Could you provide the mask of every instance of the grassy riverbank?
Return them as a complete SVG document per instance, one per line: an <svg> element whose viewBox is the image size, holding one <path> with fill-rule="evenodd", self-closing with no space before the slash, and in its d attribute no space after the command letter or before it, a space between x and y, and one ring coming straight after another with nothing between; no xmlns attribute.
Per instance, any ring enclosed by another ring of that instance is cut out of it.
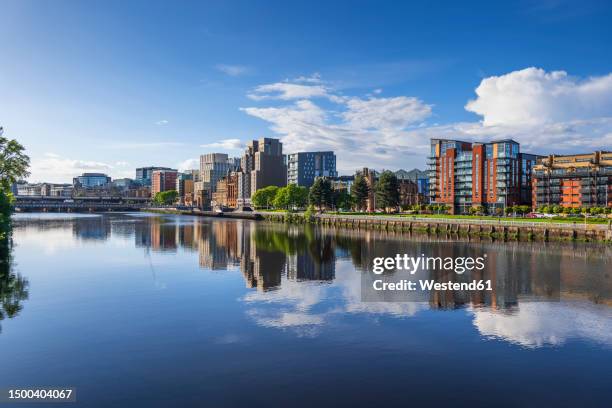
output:
<svg viewBox="0 0 612 408"><path fill-rule="evenodd" d="M606 224L611 223L612 219L592 217L585 218L583 217L564 217L542 218L510 217L501 217L470 215L429 214L408 214L349 212L327 212L322 214L331 215L346 216L369 217L375 218L378 217L399 217L407 219L422 219L441 220L465 220L495 222L519 222L532 223L555 224ZM278 210L258 210L258 212L263 214L268 213L277 214L281 213L294 214L304 214L300 212L290 212Z"/></svg>
<svg viewBox="0 0 612 408"><path fill-rule="evenodd" d="M416 218L446 219L450 220L454 219L471 220L499 221L520 222L556 223L580 223L595 224L606 224L611 221L611 219L592 217L585 218L583 217L564 217L542 218L510 217L501 217L469 215L430 214L393 214L377 213L373 214L354 212L334 212L328 214L341 215L354 215L377 216L391 216L411 218Z"/></svg>

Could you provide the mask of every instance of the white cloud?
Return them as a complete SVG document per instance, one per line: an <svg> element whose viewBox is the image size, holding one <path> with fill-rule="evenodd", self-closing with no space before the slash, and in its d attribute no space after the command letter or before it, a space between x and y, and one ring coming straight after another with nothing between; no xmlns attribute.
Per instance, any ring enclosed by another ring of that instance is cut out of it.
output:
<svg viewBox="0 0 612 408"><path fill-rule="evenodd" d="M546 346L555 346L560 345L573 338L588 339L607 345L612 345L612 321L601 309L606 307L600 305L545 302L524 302L515 310L508 312L491 311L490 309L474 308L470 309L474 316L474 325L482 335L501 339L532 348Z"/></svg>
<svg viewBox="0 0 612 408"><path fill-rule="evenodd" d="M232 76L239 76L247 74L251 72L250 68L246 66L240 65L218 64L215 68L220 71L227 75Z"/></svg>
<svg viewBox="0 0 612 408"><path fill-rule="evenodd" d="M582 79L572 77L561 71L547 73L540 69L528 68L496 77L485 78L476 89L477 98L467 103L466 110L482 115L482 121L429 125L425 122L432 114L432 105L412 96L381 97L375 92L366 98L349 97L338 94L318 77L315 82L305 84L304 78L257 87L250 96L255 100L276 99L286 102L276 106L241 108L245 113L268 122L272 131L281 137L286 152L309 150L336 150L339 171L349 173L363 166L388 169L423 167L429 150L430 138L448 138L481 141L509 137L521 143L522 151L544 154L595 150L612 148L612 75ZM312 100L322 97L333 104L333 108L325 108Z"/></svg>
<svg viewBox="0 0 612 408"><path fill-rule="evenodd" d="M236 138L232 139L224 139L214 143L204 144L200 145L200 147L207 149L233 150L240 150L244 149L246 145L239 139Z"/></svg>
<svg viewBox="0 0 612 408"><path fill-rule="evenodd" d="M403 129L411 124L423 121L431 115L431 105L424 104L421 100L411 97L400 96L392 98L377 98L371 97L368 99L350 98L347 102L347 111L341 114L350 127L361 129L385 129L390 128Z"/></svg>
<svg viewBox="0 0 612 408"><path fill-rule="evenodd" d="M159 121L158 121L154 124L161 126L165 125L169 123L168 120L161 120Z"/></svg>
<svg viewBox="0 0 612 408"><path fill-rule="evenodd" d="M200 164L199 163L199 159L197 158L192 158L184 160L177 165L177 169L180 171L184 171L194 169L199 169Z"/></svg>
<svg viewBox="0 0 612 408"><path fill-rule="evenodd" d="M99 172L106 173L114 177L132 177L134 172L127 169L119 169L116 167L126 167L122 165L119 166L103 162L72 159L63 157L54 153L45 153L41 158L32 157L30 170L31 174L28 180L32 182L44 182L68 183L72 182L72 178L86 172Z"/></svg>
<svg viewBox="0 0 612 408"><path fill-rule="evenodd" d="M547 72L541 69L532 67L499 76L485 78L476 89L477 99L467 102L466 109L483 117L483 126L514 126L537 125L596 118L612 115L612 74L600 77L591 77L583 80L570 76L564 71Z"/></svg>
<svg viewBox="0 0 612 408"><path fill-rule="evenodd" d="M268 84L258 86L251 92L247 96L251 99L255 100L276 99L286 100L301 99L306 99L320 97L329 97L328 90L326 86L318 83L314 84L311 83L307 84L287 82L280 82L276 83Z"/></svg>

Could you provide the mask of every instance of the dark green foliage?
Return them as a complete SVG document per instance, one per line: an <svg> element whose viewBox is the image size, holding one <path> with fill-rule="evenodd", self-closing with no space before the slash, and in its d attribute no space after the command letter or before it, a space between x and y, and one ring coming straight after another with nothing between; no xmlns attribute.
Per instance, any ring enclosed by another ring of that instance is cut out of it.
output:
<svg viewBox="0 0 612 408"><path fill-rule="evenodd" d="M384 171L380 176L376 186L376 201L377 207L385 209L390 209L398 207L400 201L399 184L397 177L392 171Z"/></svg>
<svg viewBox="0 0 612 408"><path fill-rule="evenodd" d="M360 210L365 209L367 200L370 193L370 189L368 184L365 178L361 175L356 175L353 183L351 187L351 195L354 203L356 207Z"/></svg>
<svg viewBox="0 0 612 408"><path fill-rule="evenodd" d="M319 209L327 208L331 206L333 202L333 193L330 180L319 178L318 177L313 184L310 189L309 196L309 203Z"/></svg>

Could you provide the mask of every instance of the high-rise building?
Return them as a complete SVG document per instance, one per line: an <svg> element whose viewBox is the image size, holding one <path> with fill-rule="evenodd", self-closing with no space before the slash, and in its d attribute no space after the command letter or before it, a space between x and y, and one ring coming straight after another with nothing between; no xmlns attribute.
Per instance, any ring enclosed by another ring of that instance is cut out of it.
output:
<svg viewBox="0 0 612 408"><path fill-rule="evenodd" d="M307 187L311 187L317 177L337 177L336 164L336 157L333 151L326 151L322 152L300 152L287 155L287 183Z"/></svg>
<svg viewBox="0 0 612 408"><path fill-rule="evenodd" d="M176 182L178 171L174 169L170 169L168 170L155 170L152 172L151 179L152 184L151 189L151 196L154 197L157 193L170 190L174 190L176 187Z"/></svg>
<svg viewBox="0 0 612 408"><path fill-rule="evenodd" d="M431 203L449 205L454 213L467 213L471 206L483 206L490 212L503 211L506 207L516 205L531 205L531 170L540 156L520 153L520 144L510 139L494 141L487 143L473 143L454 140L431 139L431 154L429 158L429 194Z"/></svg>
<svg viewBox="0 0 612 408"><path fill-rule="evenodd" d="M262 138L259 140L254 140L249 143L245 152L241 160L241 171L238 177L238 188L239 196L237 202L237 206L250 205L250 198L255 191L261 188L269 186L277 186L282 187L287 185L287 167L285 163L285 159L282 153L282 144L278 139L268 138Z"/></svg>
<svg viewBox="0 0 612 408"><path fill-rule="evenodd" d="M612 152L602 151L597 151L589 154L567 155L552 155L540 158L534 167L533 176L533 207L548 205L559 205L563 207L612 207Z"/></svg>
<svg viewBox="0 0 612 408"><path fill-rule="evenodd" d="M166 167L152 166L147 167L136 168L136 173L135 182L143 186L151 186L151 180L153 171L160 170L173 170L170 168Z"/></svg>
<svg viewBox="0 0 612 408"><path fill-rule="evenodd" d="M238 171L239 159L235 158L229 158L227 154L221 153L208 153L200 156L200 178L202 182L209 183L211 189L211 193L215 192L217 187L217 182L222 178L228 175L232 171Z"/></svg>

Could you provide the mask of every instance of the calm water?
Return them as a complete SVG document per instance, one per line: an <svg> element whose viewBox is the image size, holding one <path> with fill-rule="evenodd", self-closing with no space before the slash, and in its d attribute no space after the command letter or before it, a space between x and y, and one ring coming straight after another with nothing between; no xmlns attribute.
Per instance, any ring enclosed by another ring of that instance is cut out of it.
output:
<svg viewBox="0 0 612 408"><path fill-rule="evenodd" d="M0 386L76 386L78 406L97 407L225 407L490 406L611 406L612 374L612 248L597 245L521 243L467 242L374 232L331 230L251 222L137 214L95 216L31 215L17 216L11 271L1 280L0 362ZM486 275L496 281L494 293L432 293L422 302L362 302L361 293L362 278L376 256L393 256L397 253L458 255L487 252L489 258Z"/></svg>

